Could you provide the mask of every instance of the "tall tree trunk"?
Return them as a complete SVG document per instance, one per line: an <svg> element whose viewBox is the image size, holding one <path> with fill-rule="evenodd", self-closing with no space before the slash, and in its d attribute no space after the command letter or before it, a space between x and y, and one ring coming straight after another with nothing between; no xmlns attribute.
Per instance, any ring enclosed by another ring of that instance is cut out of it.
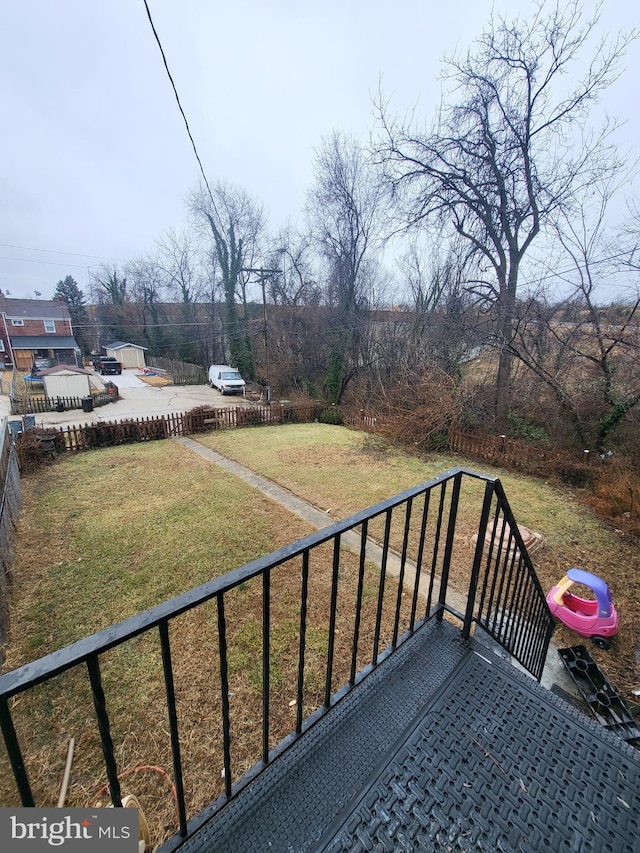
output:
<svg viewBox="0 0 640 853"><path fill-rule="evenodd" d="M506 430L510 408L511 379L513 358L512 350L513 328L515 313L518 272L518 263L512 258L510 265L508 279L502 286L498 304L498 332L499 354L497 377L496 382L495 415L496 427L501 430Z"/></svg>

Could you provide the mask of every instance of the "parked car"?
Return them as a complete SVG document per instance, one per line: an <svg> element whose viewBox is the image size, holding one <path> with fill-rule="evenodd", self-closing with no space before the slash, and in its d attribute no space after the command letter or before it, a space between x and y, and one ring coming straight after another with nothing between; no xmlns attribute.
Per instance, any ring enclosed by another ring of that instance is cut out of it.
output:
<svg viewBox="0 0 640 853"><path fill-rule="evenodd" d="M93 361L94 370L102 375L109 374L115 374L120 375L122 372L122 364L113 357L104 356L98 358Z"/></svg>
<svg viewBox="0 0 640 853"><path fill-rule="evenodd" d="M244 393L245 383L238 370L227 365L212 365L209 369L209 384L218 390L223 394Z"/></svg>

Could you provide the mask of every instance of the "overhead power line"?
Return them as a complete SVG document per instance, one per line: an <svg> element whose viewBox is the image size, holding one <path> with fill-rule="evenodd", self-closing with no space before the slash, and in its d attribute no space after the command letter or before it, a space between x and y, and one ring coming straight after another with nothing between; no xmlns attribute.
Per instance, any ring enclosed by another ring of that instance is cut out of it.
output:
<svg viewBox="0 0 640 853"><path fill-rule="evenodd" d="M68 263L32 259L16 258L4 256L0 256L0 259L12 261L19 263L34 263L48 265L57 265L59 266L76 268L87 269L87 265Z"/></svg>
<svg viewBox="0 0 640 853"><path fill-rule="evenodd" d="M113 261L126 262L126 259L104 256L97 256L85 253L70 252L59 250L52 250L18 245L10 244L0 243L0 247L13 248L22 250L63 255L77 257L82 257L100 260L108 260ZM23 259L15 259L19 261Z"/></svg>
<svg viewBox="0 0 640 853"><path fill-rule="evenodd" d="M172 86L176 101L182 116L200 171L209 195L214 211L218 215L217 209L209 183L207 178L185 113L182 106L175 83L171 74L164 51L153 21L147 0L143 0L149 22L161 54L165 69Z"/></svg>

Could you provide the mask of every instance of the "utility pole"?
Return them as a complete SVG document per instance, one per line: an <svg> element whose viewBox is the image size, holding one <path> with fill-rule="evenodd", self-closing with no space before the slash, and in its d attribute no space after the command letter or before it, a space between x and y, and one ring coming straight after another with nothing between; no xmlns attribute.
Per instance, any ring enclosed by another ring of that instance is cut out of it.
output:
<svg viewBox="0 0 640 853"><path fill-rule="evenodd" d="M258 283L261 285L263 301L263 332L265 351L265 360L267 405L270 405L271 401L270 371L268 341L268 324L267 313L266 292L265 283L271 275L281 273L280 269L248 268L241 268L239 272L246 272L256 274Z"/></svg>

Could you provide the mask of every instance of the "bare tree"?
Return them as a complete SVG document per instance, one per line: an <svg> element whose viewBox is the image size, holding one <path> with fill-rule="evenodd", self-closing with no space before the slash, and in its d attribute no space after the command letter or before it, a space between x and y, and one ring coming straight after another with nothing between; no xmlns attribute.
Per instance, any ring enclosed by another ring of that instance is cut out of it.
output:
<svg viewBox="0 0 640 853"><path fill-rule="evenodd" d="M315 169L315 182L310 192L307 210L313 237L326 268L325 300L333 308L336 320L330 342L327 389L332 402L339 402L350 380L362 364L364 326L363 322L372 298L371 287L374 257L383 237L384 194L380 182L363 150L354 139L337 132L323 141L317 155Z"/></svg>
<svg viewBox="0 0 640 853"><path fill-rule="evenodd" d="M320 290L312 264L312 241L310 236L299 234L289 223L277 232L270 240L271 248L267 255L267 268L281 270L281 274L273 274L269 277L268 288L270 300L275 304L295 306L319 304L321 297Z"/></svg>
<svg viewBox="0 0 640 853"><path fill-rule="evenodd" d="M126 272L132 298L139 308L141 332L144 345L148 347L151 355L163 355L170 341L169 326L161 312L161 306L164 289L164 284L162 274L155 260L148 258L137 258L127 263Z"/></svg>
<svg viewBox="0 0 640 853"><path fill-rule="evenodd" d="M620 60L634 34L598 43L582 79L561 91L562 80L575 80L574 69L598 27L599 11L584 21L578 1L553 5L543 2L537 4L532 20L493 18L467 58L447 58L445 75L455 102L441 109L435 131L428 133L392 120L382 99L378 103L383 132L379 153L385 163L391 183L412 225L434 219L446 224L469 243L492 277L475 282L476 290L490 300L496 314L499 363L496 385L496 420L504 424L508 413L514 315L521 262L548 219L556 212L570 208L577 191L590 182L594 174L616 168L615 153L608 143L611 126L596 135L581 135L590 108L618 75Z"/></svg>
<svg viewBox="0 0 640 853"><path fill-rule="evenodd" d="M126 275L123 275L115 265L101 264L96 271L91 270L89 282L91 292L94 295L95 301L101 304L123 305L128 301L127 282Z"/></svg>
<svg viewBox="0 0 640 853"><path fill-rule="evenodd" d="M623 305L606 304L607 280L614 280L618 263L607 234L607 209L618 187L609 181L592 186L580 209L558 217L555 226L558 239L570 264L563 274L563 286L569 289L563 304L553 306L543 299L530 300L526 310L514 323L514 334L510 347L513 355L529 368L551 391L561 410L572 426L575 440L584 447L605 448L611 434L630 411L640 403L638 376L640 368L640 341L638 337L638 319L640 315L640 293ZM553 276L553 283L557 288L557 277Z"/></svg>
<svg viewBox="0 0 640 853"><path fill-rule="evenodd" d="M180 305L180 334L173 334L175 352L182 360L193 363L199 363L203 356L197 319L200 315L196 303L206 288L206 279L204 274L202 253L194 234L185 229L178 231L169 228L157 241L153 260L167 292Z"/></svg>
<svg viewBox="0 0 640 853"><path fill-rule="evenodd" d="M185 229L178 231L169 228L156 242L156 249L153 260L163 278L165 286L169 294L177 301L187 306L197 300L202 288L201 261L199 249L193 234Z"/></svg>
<svg viewBox="0 0 640 853"><path fill-rule="evenodd" d="M225 304L225 334L230 360L247 378L253 378L255 370L248 324L248 308L247 285L249 277L245 270L256 265L260 249L259 243L265 224L263 209L242 190L225 183L218 183L212 189L202 186L191 195L190 208L197 221L203 226L213 239L213 247L224 294ZM238 311L238 301L243 307Z"/></svg>
<svg viewBox="0 0 640 853"><path fill-rule="evenodd" d="M92 298L96 306L95 311L98 324L96 331L96 349L108 341L132 339L136 337L137 321L131 317L135 311L135 307L131 306L127 276L115 265L102 264L96 269L91 269L89 279L89 287Z"/></svg>

